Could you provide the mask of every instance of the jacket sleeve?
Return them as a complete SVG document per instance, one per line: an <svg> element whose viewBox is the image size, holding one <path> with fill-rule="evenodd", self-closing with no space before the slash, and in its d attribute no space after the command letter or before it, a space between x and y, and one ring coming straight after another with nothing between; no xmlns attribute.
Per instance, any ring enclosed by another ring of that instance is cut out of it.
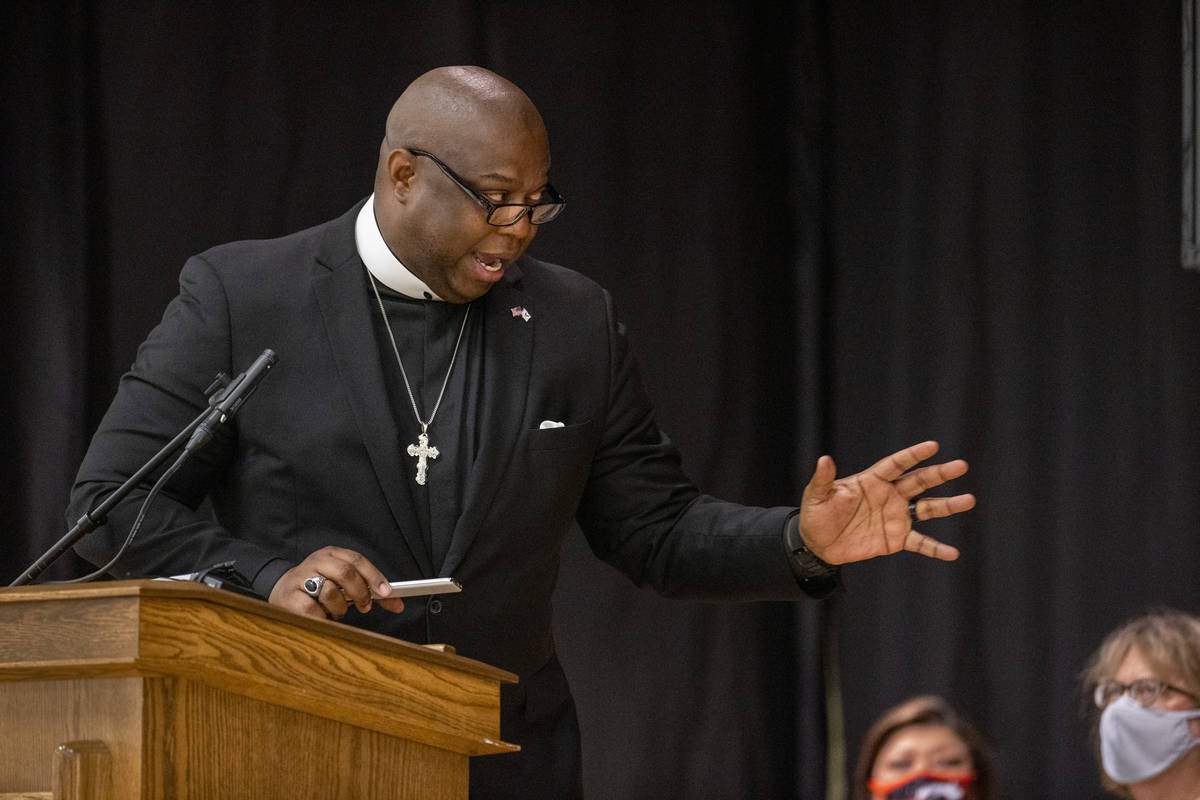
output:
<svg viewBox="0 0 1200 800"><path fill-rule="evenodd" d="M238 368L230 363L231 346L228 304L224 288L212 266L200 256L188 260L180 275L180 294L167 306L162 319L139 349L134 365L121 379L116 395L93 438L73 484L67 514L69 525L89 511L147 462L208 406L205 392L219 372L234 375ZM237 570L263 594L289 565L255 545L235 537L219 525L203 502L232 461L237 435L235 418L219 426L212 441L186 461L148 507L139 535L109 574L122 578L157 576L190 572L226 561L234 561ZM140 508L158 474L154 474L132 492L108 514L107 522L76 544L76 551L91 563L102 565L115 555L132 526Z"/></svg>
<svg viewBox="0 0 1200 800"><path fill-rule="evenodd" d="M702 495L683 472L678 450L658 427L625 335L608 299L610 357L609 398L603 435L596 453L578 513L578 520L594 553L626 574L638 585L648 585L663 595L718 600L787 600L805 596L793 573L783 538L785 522L794 509L749 507Z"/></svg>

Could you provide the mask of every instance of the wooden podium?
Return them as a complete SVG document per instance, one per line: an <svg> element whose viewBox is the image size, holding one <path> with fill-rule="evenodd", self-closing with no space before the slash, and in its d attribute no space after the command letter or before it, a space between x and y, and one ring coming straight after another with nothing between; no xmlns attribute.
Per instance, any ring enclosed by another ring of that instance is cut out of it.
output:
<svg viewBox="0 0 1200 800"><path fill-rule="evenodd" d="M467 798L469 757L518 750L499 739L499 686L517 676L476 661L331 622L300 617L262 602L194 583L162 581L129 581L67 586L37 586L0 589L0 798L115 799L234 798L305 800L384 798Z"/></svg>

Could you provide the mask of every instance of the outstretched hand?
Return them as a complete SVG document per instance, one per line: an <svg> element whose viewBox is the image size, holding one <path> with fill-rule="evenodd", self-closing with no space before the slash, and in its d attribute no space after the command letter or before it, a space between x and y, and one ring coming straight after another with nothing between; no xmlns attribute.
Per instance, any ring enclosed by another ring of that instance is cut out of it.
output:
<svg viewBox="0 0 1200 800"><path fill-rule="evenodd" d="M939 450L936 441L925 441L886 457L862 472L838 479L833 458L825 454L819 459L813 476L803 493L798 521L801 535L810 550L827 563L839 564L863 560L904 550L947 561L959 558L958 549L915 531L909 505L919 494L967 473L966 461L959 460L912 469L919 463L933 456ZM961 494L952 497L915 499L914 509L917 520L945 517L968 510L976 504L972 494Z"/></svg>

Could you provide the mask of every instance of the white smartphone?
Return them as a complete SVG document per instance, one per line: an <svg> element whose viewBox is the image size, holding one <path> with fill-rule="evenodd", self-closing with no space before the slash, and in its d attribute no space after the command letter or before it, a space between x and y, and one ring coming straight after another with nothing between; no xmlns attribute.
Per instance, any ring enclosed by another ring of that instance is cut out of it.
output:
<svg viewBox="0 0 1200 800"><path fill-rule="evenodd" d="M425 579L389 582L393 592L388 597L399 597L420 596L445 593L454 593L462 591L462 586L454 578L435 578L431 579ZM373 592L373 597L380 597Z"/></svg>

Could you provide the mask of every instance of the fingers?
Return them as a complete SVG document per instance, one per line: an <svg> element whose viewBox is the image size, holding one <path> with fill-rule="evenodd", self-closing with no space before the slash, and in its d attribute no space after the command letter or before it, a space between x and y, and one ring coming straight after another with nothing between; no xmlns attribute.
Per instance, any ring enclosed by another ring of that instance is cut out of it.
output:
<svg viewBox="0 0 1200 800"><path fill-rule="evenodd" d="M976 500L972 494L963 494L946 498L923 498L915 502L916 519L923 520L945 517L968 510L975 506ZM954 561L960 556L960 550L910 528L905 538L904 549L932 558L945 561Z"/></svg>
<svg viewBox="0 0 1200 800"><path fill-rule="evenodd" d="M360 611L365 613L371 606L372 586L378 594L385 596L391 592L386 578L370 561L356 551L335 547L327 547L313 554L305 561L316 569L317 574L323 575L328 579L319 599L324 601L326 589L331 588L343 595L348 604L352 604ZM338 598L331 596L333 607L337 607L340 603Z"/></svg>
<svg viewBox="0 0 1200 800"><path fill-rule="evenodd" d="M398 612L405 606L400 598L386 598L392 591L385 576L367 559L359 553L349 549L330 546L316 551L286 573L273 589L270 600L304 615L342 619L352 605L364 614L372 608L372 590L380 597L379 604L389 611ZM317 576L325 578L315 598L304 589L304 580Z"/></svg>
<svg viewBox="0 0 1200 800"><path fill-rule="evenodd" d="M954 561L960 556L959 549L922 534L914 530L910 530L905 538L904 549L927 557L945 561Z"/></svg>
<svg viewBox="0 0 1200 800"><path fill-rule="evenodd" d="M928 466L913 470L902 475L893 482L897 490L904 498L911 498L923 493L929 489L960 477L968 471L968 464L963 460L959 459L952 461Z"/></svg>
<svg viewBox="0 0 1200 800"><path fill-rule="evenodd" d="M916 444L882 459L871 467L867 471L879 478L890 482L895 481L902 475L917 464L931 457L937 452L939 447L937 442L931 440Z"/></svg>
<svg viewBox="0 0 1200 800"><path fill-rule="evenodd" d="M268 599L271 604L279 606L300 615L321 619L325 619L328 615L327 611L320 603L309 596L303 589L305 579L313 574L307 571L298 571L305 567L303 563L284 573L273 587Z"/></svg>
<svg viewBox="0 0 1200 800"><path fill-rule="evenodd" d="M404 602L402 598L397 597L395 598L377 598L375 601L379 606L393 613L401 613L404 609Z"/></svg>
<svg viewBox="0 0 1200 800"><path fill-rule="evenodd" d="M919 458L927 458L936 453L938 445L933 441L927 441L901 451L877 463L871 469L879 478L901 469L905 470L892 480L896 491L903 499L912 499L930 489L962 476L969 470L967 462L960 459L911 470ZM945 498L923 498L915 501L916 516L918 520L947 517L974 508L976 500L971 493Z"/></svg>
<svg viewBox="0 0 1200 800"><path fill-rule="evenodd" d="M322 585L316 600L319 606L326 612L328 616L336 620L341 620L349 610L350 602L341 586L333 580L327 580Z"/></svg>
<svg viewBox="0 0 1200 800"><path fill-rule="evenodd" d="M926 520L936 518L941 518L966 511L974 507L976 503L974 495L968 493L945 498L922 498L915 502L916 515L918 520Z"/></svg>

